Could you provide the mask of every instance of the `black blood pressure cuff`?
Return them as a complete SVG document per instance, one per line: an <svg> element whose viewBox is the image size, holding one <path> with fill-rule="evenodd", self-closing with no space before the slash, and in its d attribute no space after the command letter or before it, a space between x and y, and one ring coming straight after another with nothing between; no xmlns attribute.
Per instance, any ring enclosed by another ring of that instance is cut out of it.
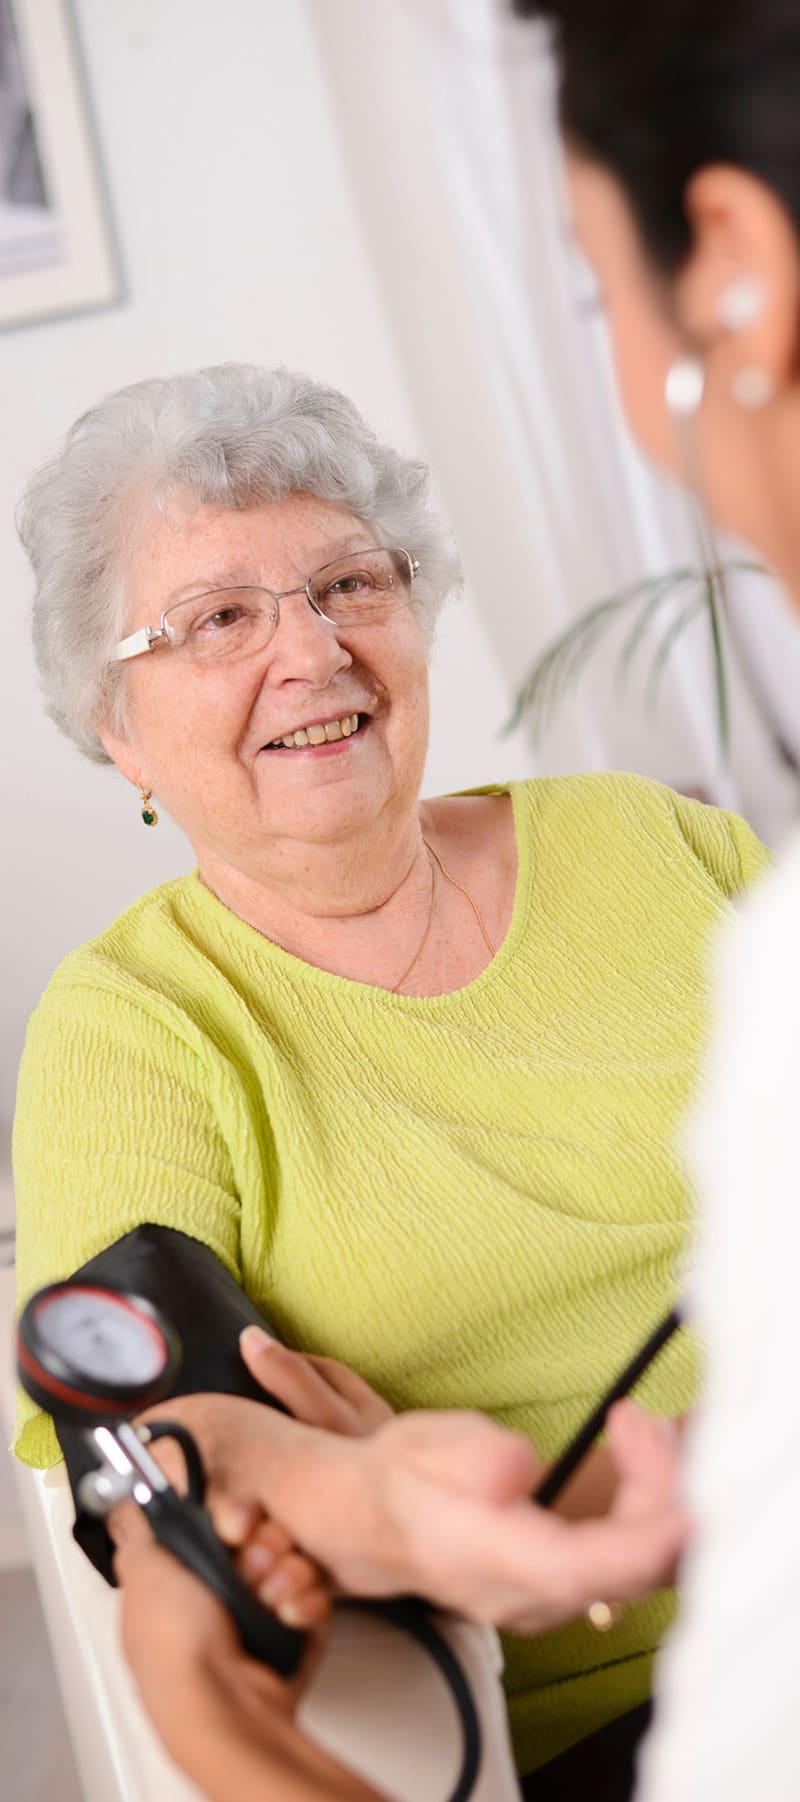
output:
<svg viewBox="0 0 800 1802"><path fill-rule="evenodd" d="M170 1394L176 1396L208 1392L220 1392L283 1407L254 1381L241 1358L238 1341L242 1329L249 1324L268 1325L210 1248L178 1231L150 1224L137 1227L77 1270L72 1280L87 1279L140 1295L160 1309L175 1328L182 1346L182 1361ZM72 1534L100 1573L113 1585L112 1544L103 1522L81 1508L77 1490L83 1474L96 1467L97 1457L80 1429L55 1424L66 1465L77 1513Z"/></svg>

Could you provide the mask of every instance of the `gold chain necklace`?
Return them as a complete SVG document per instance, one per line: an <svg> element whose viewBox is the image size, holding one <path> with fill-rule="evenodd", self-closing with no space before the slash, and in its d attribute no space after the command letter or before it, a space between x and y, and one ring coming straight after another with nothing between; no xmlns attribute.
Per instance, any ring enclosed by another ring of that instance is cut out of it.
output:
<svg viewBox="0 0 800 1802"><path fill-rule="evenodd" d="M489 953L493 957L496 953L496 948L489 935L479 909L470 891L455 879L446 867L441 857L434 847L423 835L423 841L448 882L465 897L471 908Z"/></svg>
<svg viewBox="0 0 800 1802"><path fill-rule="evenodd" d="M488 933L478 906L469 890L454 878L429 840L422 835L424 844L429 855L435 861L431 865L431 896L424 933L411 961L390 991L392 993L397 993L420 958L429 937L433 921L436 887L436 865L445 878L469 903L491 958L495 955L496 949Z"/></svg>

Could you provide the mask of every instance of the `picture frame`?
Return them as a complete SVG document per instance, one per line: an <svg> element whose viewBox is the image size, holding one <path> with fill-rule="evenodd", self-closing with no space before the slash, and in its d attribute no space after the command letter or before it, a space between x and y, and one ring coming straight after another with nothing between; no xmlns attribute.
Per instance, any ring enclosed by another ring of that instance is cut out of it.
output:
<svg viewBox="0 0 800 1802"><path fill-rule="evenodd" d="M54 316L111 304L121 293L120 274L101 180L80 61L76 27L70 0L0 0L0 328L25 325Z"/></svg>

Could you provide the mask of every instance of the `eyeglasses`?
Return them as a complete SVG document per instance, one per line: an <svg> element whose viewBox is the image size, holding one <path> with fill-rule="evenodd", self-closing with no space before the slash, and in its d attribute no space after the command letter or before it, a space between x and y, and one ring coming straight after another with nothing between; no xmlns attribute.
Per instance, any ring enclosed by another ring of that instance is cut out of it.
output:
<svg viewBox="0 0 800 1802"><path fill-rule="evenodd" d="M314 572L303 586L276 594L261 586L237 586L211 591L177 603L162 614L158 628L144 627L120 641L115 649L115 661L125 661L165 644L192 661L205 664L230 657L243 658L263 648L278 631L280 600L304 593L313 611L336 627L379 624L410 603L411 587L420 567L417 559L404 549L372 549L348 554Z"/></svg>

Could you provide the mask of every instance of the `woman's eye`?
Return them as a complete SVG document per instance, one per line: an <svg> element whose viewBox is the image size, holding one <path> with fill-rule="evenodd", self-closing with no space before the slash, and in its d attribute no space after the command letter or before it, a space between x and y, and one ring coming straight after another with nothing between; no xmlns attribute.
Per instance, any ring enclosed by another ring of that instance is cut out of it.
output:
<svg viewBox="0 0 800 1802"><path fill-rule="evenodd" d="M212 633L220 632L240 623L244 617L242 608L232 606L228 606L223 608L219 608L197 620L194 626L194 630Z"/></svg>
<svg viewBox="0 0 800 1802"><path fill-rule="evenodd" d="M382 592L393 585L393 578L384 570L359 569L350 571L328 582L325 589L325 595L333 598L367 596Z"/></svg>
<svg viewBox="0 0 800 1802"><path fill-rule="evenodd" d="M353 574L338 579L328 584L326 590L326 595L334 596L352 595L356 594L367 585L364 577Z"/></svg>

